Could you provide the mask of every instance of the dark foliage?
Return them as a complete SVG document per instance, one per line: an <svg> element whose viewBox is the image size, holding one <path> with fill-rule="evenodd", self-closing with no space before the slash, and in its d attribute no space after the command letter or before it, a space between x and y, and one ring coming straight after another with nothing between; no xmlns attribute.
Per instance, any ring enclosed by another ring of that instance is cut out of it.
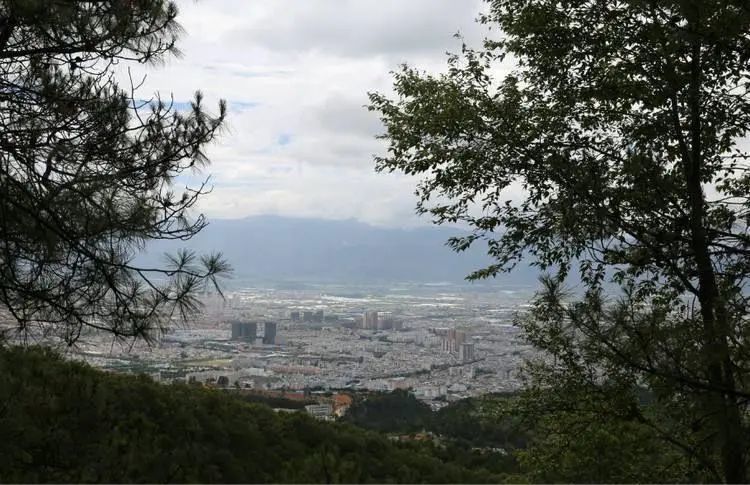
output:
<svg viewBox="0 0 750 485"><path fill-rule="evenodd" d="M319 422L301 413L277 414L265 406L243 403L218 391L183 385L161 386L145 377L106 374L81 364L66 362L48 350L11 348L0 351L0 463L0 482L251 482L425 482L444 483L501 481L502 477L480 468L468 469L437 453L433 445L414 443L393 443L384 436L347 425Z"/></svg>
<svg viewBox="0 0 750 485"><path fill-rule="evenodd" d="M414 438L420 433L429 432L440 445L437 453L446 460L453 461L471 469L478 468L501 474L515 473L517 479L521 471L513 451L525 447L529 439L529 427L509 416L499 416L493 412L498 403L512 396L489 396L479 399L467 399L455 402L435 412L404 389L387 393L378 393L358 398L344 419L360 427Z"/></svg>
<svg viewBox="0 0 750 485"><path fill-rule="evenodd" d="M235 398L248 403L252 403L263 404L272 408L292 409L301 410L307 405L311 404L315 404L316 401L312 400L303 400L303 401L284 398L283 397L267 396L243 392L244 391L238 391L231 390L226 391L228 395Z"/></svg>
<svg viewBox="0 0 750 485"><path fill-rule="evenodd" d="M345 416L345 420L361 427L383 432L400 433L409 433L421 431L429 428L432 416L432 412L429 406L418 400L407 390L397 390L392 392L372 394L364 397L358 397Z"/></svg>
<svg viewBox="0 0 750 485"><path fill-rule="evenodd" d="M138 98L137 90L143 81L131 79L129 85L119 86L115 76L127 62L156 63L174 51L179 29L175 4L164 0L114 0L84 1L0 0L0 304L12 314L23 332L33 325L73 343L85 328L103 329L123 338L150 336L175 318L185 320L199 308L196 293L229 269L219 255L200 257L186 251L157 266L141 267L132 261L148 239L189 239L207 224L202 215L191 217L189 211L209 188L206 182L185 186L187 178L208 163L204 150L222 128L226 108L222 101L215 116L206 112L199 92L186 112L175 111L171 100Z"/></svg>
<svg viewBox="0 0 750 485"><path fill-rule="evenodd" d="M395 73L394 98L372 93L371 108L381 114L389 151L376 159L377 169L417 176L418 209L439 224L463 221L473 233L448 241L457 252L484 242L495 263L472 274L470 278L492 277L531 257L536 265L557 274L542 281L542 288L529 314L519 321L530 342L546 354L527 368L531 396L553 396L564 411L576 408L582 417L606 415L613 429L646 426L693 468L690 475L712 481L747 482L750 451L749 407L748 282L750 278L750 154L743 140L750 134L750 9L745 1L727 0L584 1L580 0L490 0L481 22L496 29L480 49L467 46L449 58L446 72L432 75L407 66ZM583 297L576 300L566 293L565 278L577 266ZM643 412L636 392L644 386L652 393L658 412ZM535 407L541 420L549 408Z"/></svg>

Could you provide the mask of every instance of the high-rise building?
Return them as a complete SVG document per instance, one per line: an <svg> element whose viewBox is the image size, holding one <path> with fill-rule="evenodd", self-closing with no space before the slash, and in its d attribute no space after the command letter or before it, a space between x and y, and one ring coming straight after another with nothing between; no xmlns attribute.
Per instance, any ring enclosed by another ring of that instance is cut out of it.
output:
<svg viewBox="0 0 750 485"><path fill-rule="evenodd" d="M253 342L257 339L257 322L246 322L244 326L243 337L246 340Z"/></svg>
<svg viewBox="0 0 750 485"><path fill-rule="evenodd" d="M466 332L460 330L452 329L448 329L443 339L442 346L443 351L453 353L458 353L461 346L463 344L466 342Z"/></svg>
<svg viewBox="0 0 750 485"><path fill-rule="evenodd" d="M263 344L271 345L275 343L276 339L276 322L266 321L264 325L264 331Z"/></svg>
<svg viewBox="0 0 750 485"><path fill-rule="evenodd" d="M366 311L363 315L362 328L372 330L378 329L378 321L379 319L377 311Z"/></svg>
<svg viewBox="0 0 750 485"><path fill-rule="evenodd" d="M470 362L475 360L475 352L474 354L475 349L473 343L462 343L459 348L459 359L463 362Z"/></svg>
<svg viewBox="0 0 750 485"><path fill-rule="evenodd" d="M454 352L458 352L460 346L466 342L466 332L459 330L458 329L455 333L455 337Z"/></svg>
<svg viewBox="0 0 750 485"><path fill-rule="evenodd" d="M303 321L306 322L311 322L313 319L313 312L311 311L304 311L303 316Z"/></svg>
<svg viewBox="0 0 750 485"><path fill-rule="evenodd" d="M290 314L291 321L293 321L295 322L300 320L300 312L298 311L292 311Z"/></svg>
<svg viewBox="0 0 750 485"><path fill-rule="evenodd" d="M231 321L231 339L233 340L237 340L241 337L242 333L242 322L237 321L233 321L232 323Z"/></svg>
<svg viewBox="0 0 750 485"><path fill-rule="evenodd" d="M242 340L252 342L254 342L257 336L257 323L239 320L231 321L231 329L232 340Z"/></svg>
<svg viewBox="0 0 750 485"><path fill-rule="evenodd" d="M392 312L381 312L378 315L377 329L382 330L388 330L393 328L394 318Z"/></svg>
<svg viewBox="0 0 750 485"><path fill-rule="evenodd" d="M313 321L317 323L322 323L324 319L324 312L323 310L319 310L315 312L313 316Z"/></svg>
<svg viewBox="0 0 750 485"><path fill-rule="evenodd" d="M446 352L454 352L455 339L456 329L448 329L445 334L442 341L442 350Z"/></svg>

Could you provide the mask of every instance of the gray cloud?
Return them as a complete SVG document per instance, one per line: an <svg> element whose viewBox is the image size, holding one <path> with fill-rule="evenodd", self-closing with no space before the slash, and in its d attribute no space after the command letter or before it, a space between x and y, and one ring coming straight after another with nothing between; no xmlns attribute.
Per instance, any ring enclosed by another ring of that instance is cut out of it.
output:
<svg viewBox="0 0 750 485"><path fill-rule="evenodd" d="M276 0L277 8L261 17L255 23L233 30L226 38L231 41L250 42L272 50L292 52L317 51L330 55L354 57L380 55L407 59L416 54L437 54L456 47L452 35L459 32L473 39L479 39L481 29L473 22L484 3L480 0L331 0L312 1Z"/></svg>
<svg viewBox="0 0 750 485"><path fill-rule="evenodd" d="M376 113L369 112L366 107L368 100L366 95L355 97L342 93L335 93L309 112L310 121L316 123L319 127L332 133L344 133L350 135L357 135L372 138L383 131L382 125Z"/></svg>
<svg viewBox="0 0 750 485"><path fill-rule="evenodd" d="M471 45L481 40L484 30L473 22L483 6L482 0L207 0L177 0L181 11L178 19L187 31L179 46L185 55L158 69L135 65L149 75L142 96L158 91L182 101L189 100L197 88L204 92L207 106L213 106L220 97L229 100L228 130L207 152L213 164L206 170L213 174L214 190L198 207L210 217L241 217L253 214L278 214L290 216L357 220L391 226L404 226L427 223L414 217L416 179L400 175L375 174L372 155L383 152L384 144L373 137L383 131L377 116L365 109L368 91L390 92L392 83L391 70L404 61L431 72L445 70L445 50L456 51L461 45L451 34L461 30Z"/></svg>

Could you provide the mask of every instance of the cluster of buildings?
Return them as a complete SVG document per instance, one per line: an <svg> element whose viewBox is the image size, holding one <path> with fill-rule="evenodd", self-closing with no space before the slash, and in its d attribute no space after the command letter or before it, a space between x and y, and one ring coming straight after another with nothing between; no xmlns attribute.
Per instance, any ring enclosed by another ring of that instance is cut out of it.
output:
<svg viewBox="0 0 750 485"><path fill-rule="evenodd" d="M299 310L290 312L290 320L293 322L316 323L323 323L325 319L324 310L318 310L314 311L308 310L300 312Z"/></svg>
<svg viewBox="0 0 750 485"><path fill-rule="evenodd" d="M312 310L292 310L289 315L289 320L294 323L298 323L298 322L307 324L318 325L326 323L334 323L339 321L339 315L335 314L325 314L324 310L318 309L314 311Z"/></svg>
<svg viewBox="0 0 750 485"><path fill-rule="evenodd" d="M432 330L435 334L443 336L441 346L443 352L449 353L457 356L459 361L465 363L473 362L476 359L475 354L475 343L468 341L468 335L466 331L454 328L441 328Z"/></svg>
<svg viewBox="0 0 750 485"><path fill-rule="evenodd" d="M370 310L363 312L361 326L360 328L368 330L396 330L400 331L403 330L403 321L399 319L394 318L392 312L381 312Z"/></svg>
<svg viewBox="0 0 750 485"><path fill-rule="evenodd" d="M319 397L316 404L306 405L304 409L310 415L319 419L326 420L332 420L343 416L351 406L353 402L353 398L348 393L336 393L329 397Z"/></svg>
<svg viewBox="0 0 750 485"><path fill-rule="evenodd" d="M231 325L231 340L236 341L243 341L251 343L256 343L257 337L258 321L236 320L229 321ZM262 339L263 345L273 345L277 343L277 323L270 321L264 321L264 333Z"/></svg>
<svg viewBox="0 0 750 485"><path fill-rule="evenodd" d="M333 420L344 415L353 403L353 397L348 393L331 393L327 394L313 393L306 389L302 392L293 392L277 391L244 389L234 385L228 376L220 375L221 376L200 381L194 376L190 376L187 381L189 384L212 388L235 390L234 392L246 393L268 398L278 398L294 402L309 402L303 408L299 409L286 407L274 409L278 412L290 412L296 410L303 411L316 418L323 420Z"/></svg>
<svg viewBox="0 0 750 485"><path fill-rule="evenodd" d="M450 292L443 287L424 289L389 287L376 293L347 286L329 294L319 290L281 290L261 288L248 288L227 293L226 299L207 299L201 320L163 335L157 345L113 350L109 339L82 341L76 350L81 358L95 365L116 371L145 373L166 382L181 381L213 382L216 386L255 392L296 391L308 388L337 393L407 389L433 407L467 397L516 389L520 384L516 369L534 351L512 323L515 313L524 309L526 294L514 297L512 293ZM336 406L330 403L332 408L311 408L306 411L320 417L334 415Z"/></svg>

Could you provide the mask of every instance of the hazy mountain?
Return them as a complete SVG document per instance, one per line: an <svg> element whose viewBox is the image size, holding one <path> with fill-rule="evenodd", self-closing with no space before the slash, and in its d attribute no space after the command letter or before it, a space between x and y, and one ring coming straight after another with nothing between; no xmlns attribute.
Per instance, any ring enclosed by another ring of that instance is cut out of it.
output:
<svg viewBox="0 0 750 485"><path fill-rule="evenodd" d="M410 229L381 228L350 220L340 221L262 216L233 220L216 218L199 234L188 242L159 242L150 246L144 258L153 261L161 254L185 247L201 252L222 251L233 266L236 278L278 281L354 282L362 283L383 282L458 282L474 270L487 266L492 262L481 247L457 254L445 245L449 237L462 234L462 230L442 227L429 227ZM536 270L525 267L497 279L504 283L533 284L538 276Z"/></svg>

